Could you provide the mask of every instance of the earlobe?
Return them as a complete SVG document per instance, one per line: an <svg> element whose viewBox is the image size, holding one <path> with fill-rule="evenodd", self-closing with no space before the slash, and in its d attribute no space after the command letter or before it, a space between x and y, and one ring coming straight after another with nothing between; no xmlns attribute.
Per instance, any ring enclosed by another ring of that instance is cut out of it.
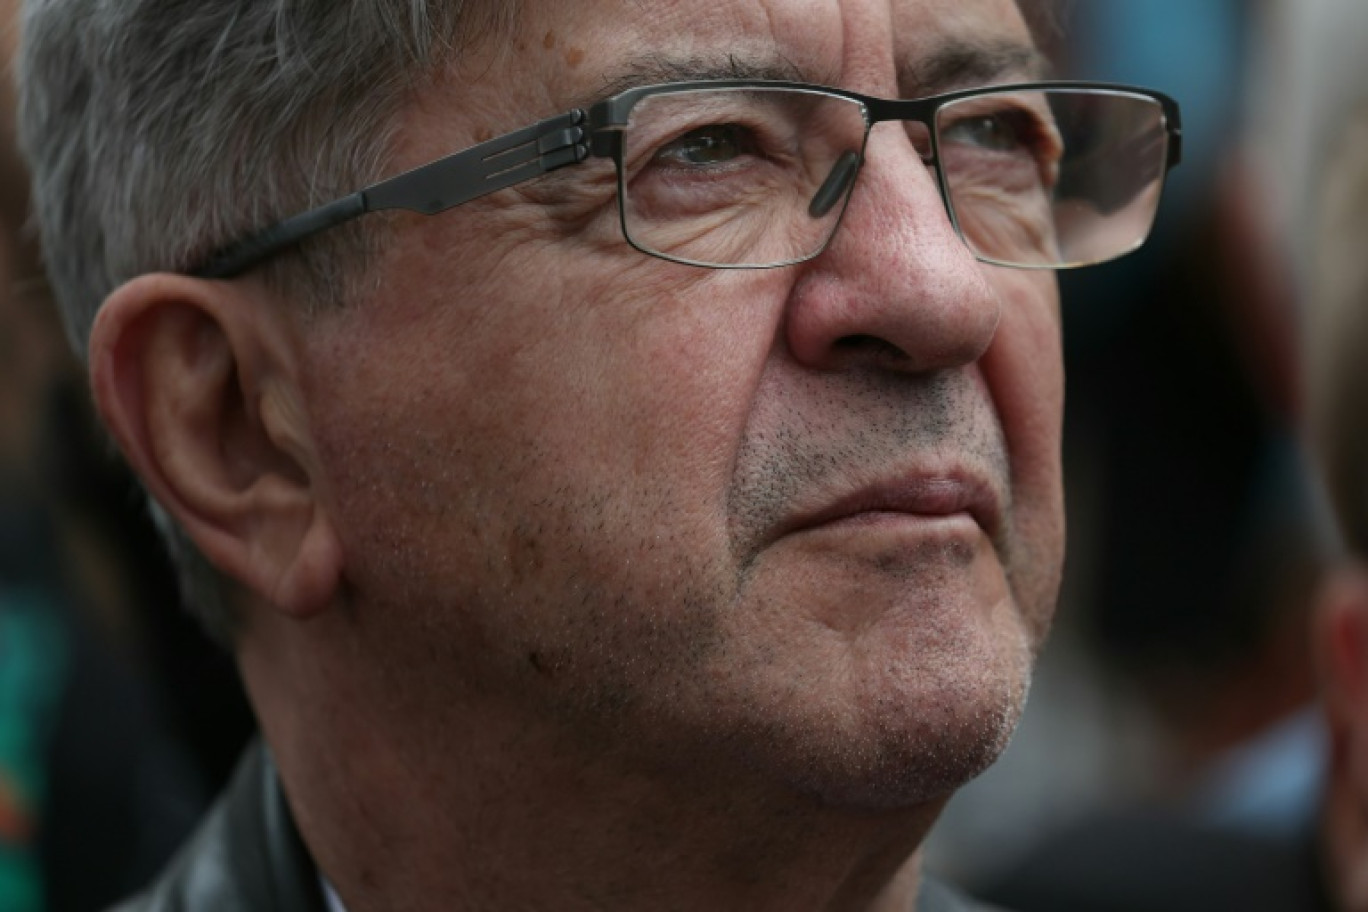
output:
<svg viewBox="0 0 1368 912"><path fill-rule="evenodd" d="M304 410L297 406L293 348L285 322L238 286L170 275L146 275L124 284L105 302L93 328L90 347L92 386L99 411L135 472L211 563L279 610L301 618L317 614L330 603L341 575L340 547L325 506L317 499L318 472Z"/></svg>

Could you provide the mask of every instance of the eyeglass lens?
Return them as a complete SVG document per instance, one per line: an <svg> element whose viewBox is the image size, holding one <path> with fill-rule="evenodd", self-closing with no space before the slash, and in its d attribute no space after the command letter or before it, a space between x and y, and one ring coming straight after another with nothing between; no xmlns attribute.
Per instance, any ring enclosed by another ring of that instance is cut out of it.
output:
<svg viewBox="0 0 1368 912"><path fill-rule="evenodd" d="M840 216L864 142L865 122L861 104L824 93L785 89L748 88L689 91L648 96L636 104L624 139L621 194L624 225L629 239L637 246L668 258L706 265L771 265L805 259L824 247Z"/></svg>
<svg viewBox="0 0 1368 912"><path fill-rule="evenodd" d="M1014 266L1076 267L1112 259L1138 248L1148 236L1158 204L1167 157L1167 137L1162 106L1149 97L1097 90L997 91L949 103L939 110L936 122L939 157L948 200L962 237L980 259Z"/></svg>
<svg viewBox="0 0 1368 912"><path fill-rule="evenodd" d="M748 87L693 90L649 95L637 103L624 136L620 190L624 230L634 246L670 259L710 266L768 266L800 261L821 252L835 230L863 155L866 130L864 106L852 99L804 89ZM1164 172L1167 137L1161 105L1145 96L1088 89L992 90L945 104L935 120L937 151L950 213L967 245L980 259L1008 265L1050 267L1076 266L1111 259L1138 247L1150 231ZM925 129L908 123L907 130L922 154L928 154Z"/></svg>

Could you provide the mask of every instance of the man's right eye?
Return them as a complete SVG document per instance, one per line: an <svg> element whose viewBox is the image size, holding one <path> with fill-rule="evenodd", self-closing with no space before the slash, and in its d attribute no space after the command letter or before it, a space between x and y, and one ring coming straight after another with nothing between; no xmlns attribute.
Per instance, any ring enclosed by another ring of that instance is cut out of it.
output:
<svg viewBox="0 0 1368 912"><path fill-rule="evenodd" d="M755 151L755 141L750 131L736 123L723 124L713 124L690 131L662 146L653 157L653 162L670 167L702 167L724 165Z"/></svg>
<svg viewBox="0 0 1368 912"><path fill-rule="evenodd" d="M1039 128L1035 118L1028 112L1013 110L965 117L942 129L942 141L963 143L994 152L1015 152L1034 143Z"/></svg>

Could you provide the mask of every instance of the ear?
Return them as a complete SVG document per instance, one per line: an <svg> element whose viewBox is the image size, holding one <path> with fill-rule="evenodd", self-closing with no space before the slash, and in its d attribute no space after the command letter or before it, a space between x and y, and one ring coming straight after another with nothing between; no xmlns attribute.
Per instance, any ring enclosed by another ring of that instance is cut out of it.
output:
<svg viewBox="0 0 1368 912"><path fill-rule="evenodd" d="M1313 635L1315 652L1322 678L1330 741L1330 754L1322 823L1327 865L1331 873L1332 886L1345 910L1368 909L1368 568L1357 562L1332 571L1320 594Z"/></svg>
<svg viewBox="0 0 1368 912"><path fill-rule="evenodd" d="M1350 562L1329 572L1320 593L1313 636L1315 654L1323 685L1325 706L1333 729L1337 732L1359 729L1359 736L1368 744L1368 568L1357 562Z"/></svg>
<svg viewBox="0 0 1368 912"><path fill-rule="evenodd" d="M297 352L290 322L259 284L215 282L174 275L144 275L122 286L105 302L95 322L90 343L90 370L97 407L129 462L151 493L217 568L289 616L308 618L325 609L335 595L341 575L341 547L328 513L318 497L320 470L297 380Z"/></svg>

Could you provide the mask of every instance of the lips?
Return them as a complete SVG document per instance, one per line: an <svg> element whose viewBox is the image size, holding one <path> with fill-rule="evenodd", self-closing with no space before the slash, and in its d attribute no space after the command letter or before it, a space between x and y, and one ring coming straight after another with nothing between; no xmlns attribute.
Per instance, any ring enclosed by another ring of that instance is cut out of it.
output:
<svg viewBox="0 0 1368 912"><path fill-rule="evenodd" d="M815 509L800 512L780 530L780 536L843 524L877 520L898 515L930 520L967 515L994 541L1002 523L1002 498L984 476L962 471L942 473L911 473L838 494Z"/></svg>

